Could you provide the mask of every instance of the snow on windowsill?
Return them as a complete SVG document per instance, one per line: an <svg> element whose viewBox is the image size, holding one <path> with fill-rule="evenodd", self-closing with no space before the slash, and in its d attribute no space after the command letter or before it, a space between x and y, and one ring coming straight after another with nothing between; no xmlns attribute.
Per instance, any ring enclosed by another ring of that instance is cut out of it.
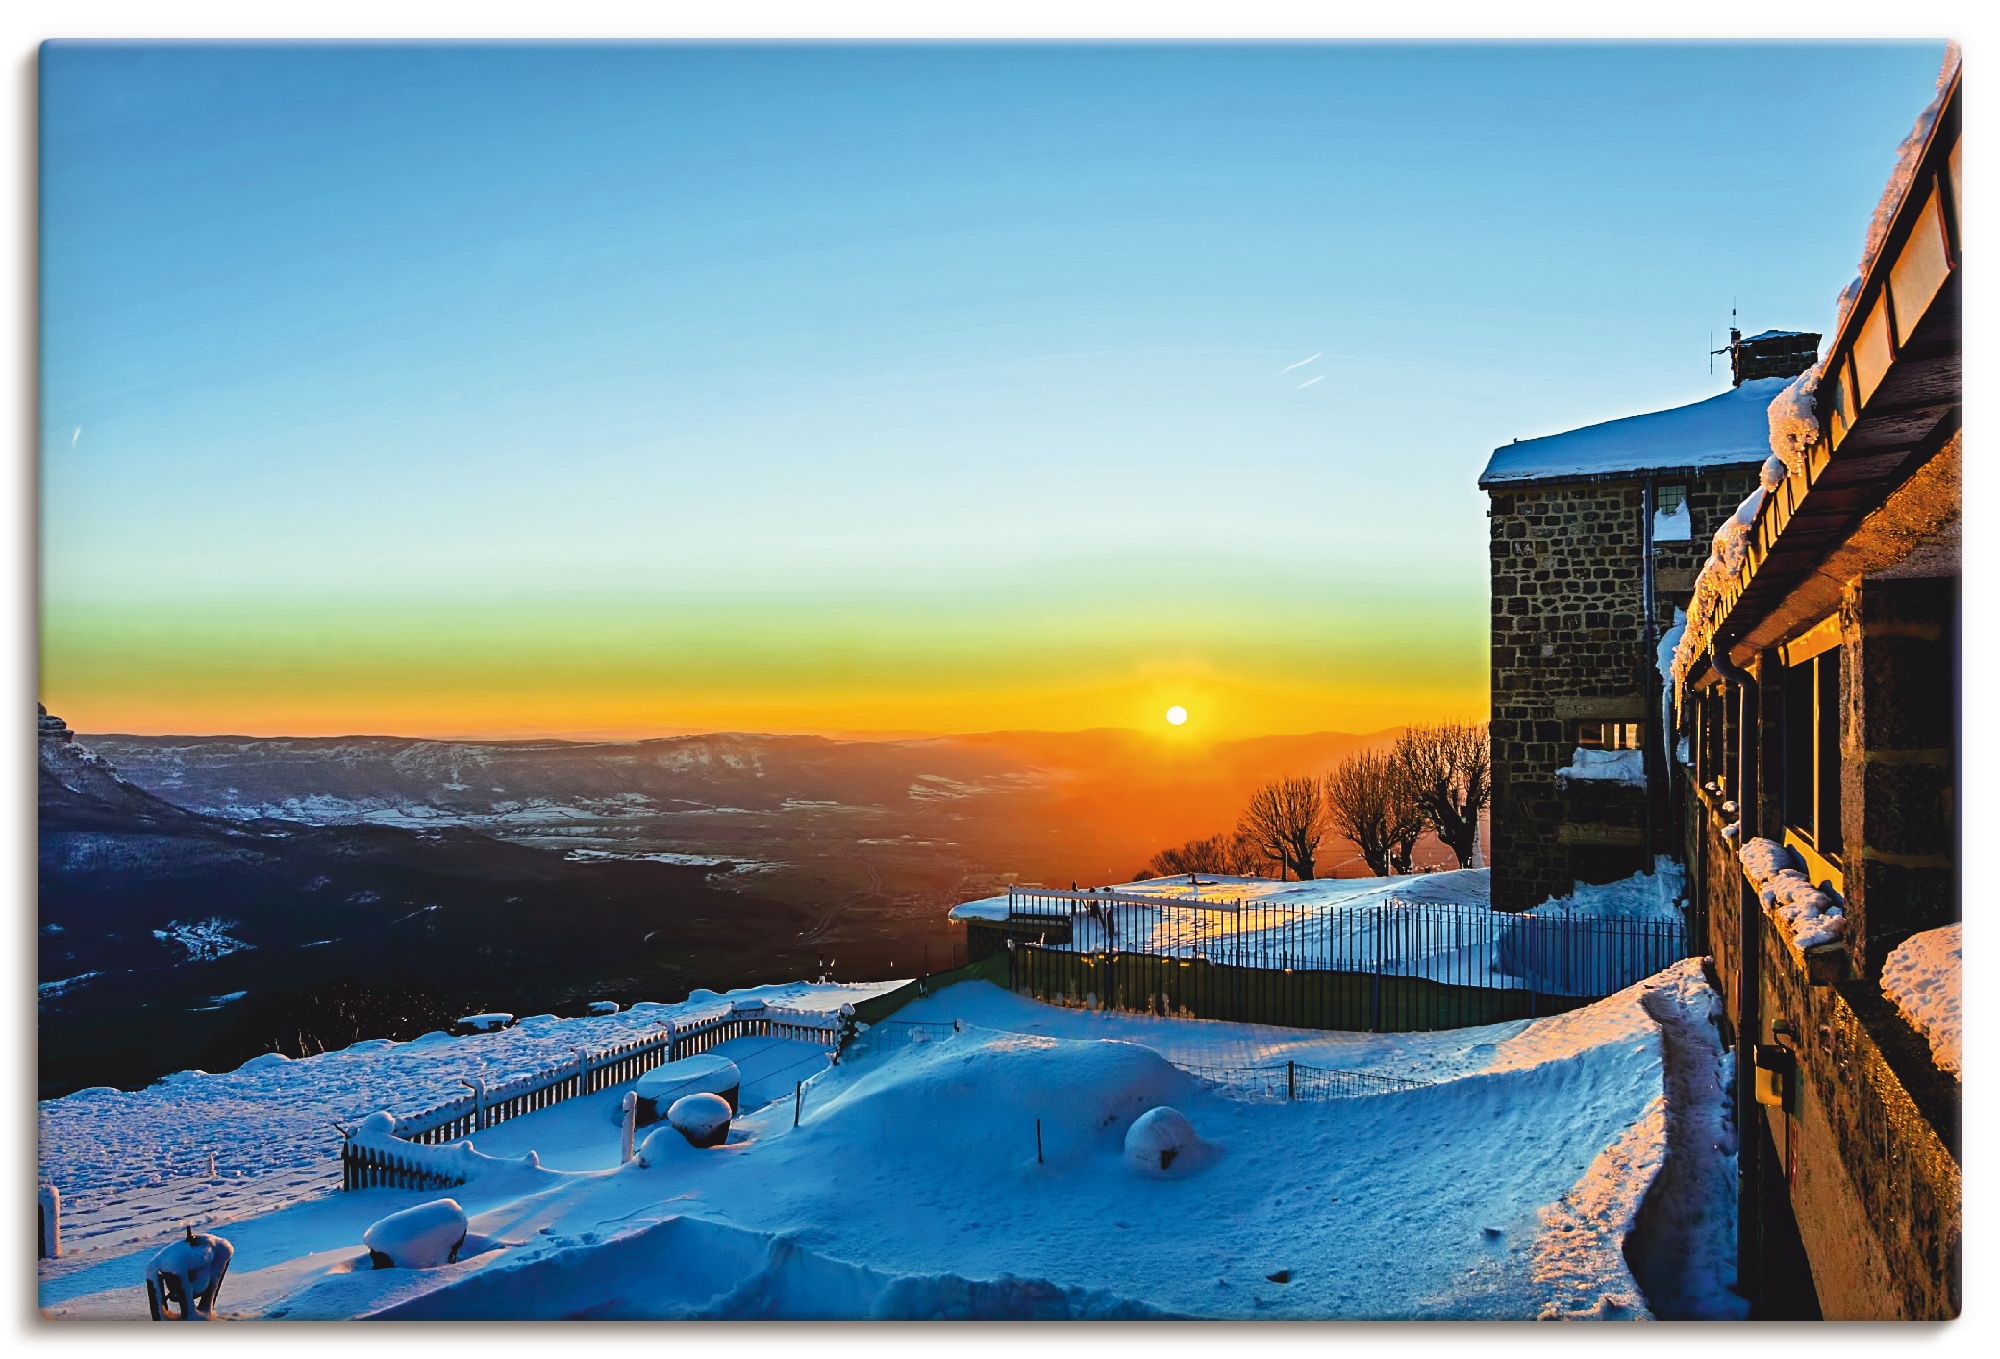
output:
<svg viewBox="0 0 2000 1359"><path fill-rule="evenodd" d="M1928 1041L1935 1065L1962 1080L1961 962L1962 952L1962 925L1956 924L1916 934L1891 951L1884 964L1881 980L1882 992Z"/></svg>
<svg viewBox="0 0 2000 1359"><path fill-rule="evenodd" d="M1754 837L1738 851L1739 862L1758 892L1761 906L1784 926L1794 946L1802 951L1841 940L1845 931L1844 901L1829 883L1816 885L1805 875L1803 863L1790 848L1766 838Z"/></svg>
<svg viewBox="0 0 2000 1359"><path fill-rule="evenodd" d="M1559 780L1580 780L1617 783L1642 788L1646 786L1643 752L1636 750L1597 750L1578 747L1574 750L1571 765L1557 770L1555 776Z"/></svg>

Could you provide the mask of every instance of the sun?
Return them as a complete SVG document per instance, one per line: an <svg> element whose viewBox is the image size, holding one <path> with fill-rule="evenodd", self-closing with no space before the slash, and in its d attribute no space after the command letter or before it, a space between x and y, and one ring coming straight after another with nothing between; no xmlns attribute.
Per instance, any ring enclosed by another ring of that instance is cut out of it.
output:
<svg viewBox="0 0 2000 1359"><path fill-rule="evenodd" d="M1182 706L1176 705L1171 707L1166 711L1165 716L1168 723L1178 727L1186 722L1188 717L1187 710Z"/></svg>

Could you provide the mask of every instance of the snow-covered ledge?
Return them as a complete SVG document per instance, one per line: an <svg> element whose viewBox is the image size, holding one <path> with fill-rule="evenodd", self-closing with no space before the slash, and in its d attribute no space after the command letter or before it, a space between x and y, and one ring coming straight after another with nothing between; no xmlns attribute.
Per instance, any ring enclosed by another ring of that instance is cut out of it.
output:
<svg viewBox="0 0 2000 1359"><path fill-rule="evenodd" d="M1614 783L1642 788L1646 786L1643 752L1636 750L1598 750L1578 747L1574 749L1571 764L1556 771L1557 780L1579 780Z"/></svg>
<svg viewBox="0 0 2000 1359"><path fill-rule="evenodd" d="M1962 926L1956 924L1914 935L1889 953L1881 974L1882 992L1928 1042L1937 1067L1962 1080L1961 962L1962 958Z"/></svg>

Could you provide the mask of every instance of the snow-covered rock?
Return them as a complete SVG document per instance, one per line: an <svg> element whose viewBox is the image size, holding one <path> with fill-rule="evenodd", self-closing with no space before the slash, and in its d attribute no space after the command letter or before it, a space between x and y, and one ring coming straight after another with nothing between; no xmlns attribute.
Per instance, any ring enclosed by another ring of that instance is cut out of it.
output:
<svg viewBox="0 0 2000 1359"><path fill-rule="evenodd" d="M432 1268L455 1261L467 1236L469 1219L456 1199L442 1198L391 1214L375 1222L364 1232L363 1240L377 1268Z"/></svg>
<svg viewBox="0 0 2000 1359"><path fill-rule="evenodd" d="M674 1102L667 1111L667 1122L693 1146L706 1148L722 1144L727 1138L733 1111L728 1102L718 1095L705 1093L684 1096Z"/></svg>
<svg viewBox="0 0 2000 1359"><path fill-rule="evenodd" d="M1642 788L1646 786L1643 752L1636 750L1605 750L1579 747L1574 749L1570 765L1557 770L1555 776L1559 782L1567 780L1606 782Z"/></svg>
<svg viewBox="0 0 2000 1359"><path fill-rule="evenodd" d="M1124 1158L1126 1166L1135 1173L1152 1178L1170 1178L1195 1173L1207 1164L1210 1149L1183 1114L1169 1106L1157 1106L1134 1120L1124 1139Z"/></svg>
<svg viewBox="0 0 2000 1359"><path fill-rule="evenodd" d="M1962 964L1962 925L1955 924L1913 935L1888 954L1880 980L1884 994L1928 1041L1935 1065L1962 1080L1961 970Z"/></svg>

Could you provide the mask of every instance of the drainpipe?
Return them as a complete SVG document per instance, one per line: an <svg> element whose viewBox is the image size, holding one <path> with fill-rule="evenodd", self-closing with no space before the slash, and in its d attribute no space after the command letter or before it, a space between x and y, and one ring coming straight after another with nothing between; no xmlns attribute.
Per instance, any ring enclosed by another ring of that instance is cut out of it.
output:
<svg viewBox="0 0 2000 1359"><path fill-rule="evenodd" d="M1654 519L1656 500L1656 479L1650 475L1642 483L1641 516L1641 572L1643 628L1642 675L1646 677L1642 687L1648 710L1659 711L1661 705L1653 700L1652 682L1656 666L1657 639L1655 570L1654 563ZM1646 792L1644 815L1644 870L1650 874L1655 868L1655 806L1661 774L1669 767L1656 751L1654 742L1646 739L1642 745ZM1664 730L1659 734L1663 750L1667 735ZM1642 734L1651 721L1643 719Z"/></svg>
<svg viewBox="0 0 2000 1359"><path fill-rule="evenodd" d="M1760 1116L1755 1097L1754 1045L1761 1034L1760 1004L1761 906L1744 881L1739 861L1730 863L1730 876L1739 894L1739 960L1735 1036L1735 1117L1738 1134L1739 1196L1737 1291L1750 1301L1753 1319L1761 1313L1761 1265L1763 1254L1761 1137ZM1759 688L1753 678L1729 659L1727 643L1719 639L1711 646L1710 662L1726 683L1737 692L1738 770L1732 794L1738 810L1736 847L1738 851L1755 830L1755 734Z"/></svg>

